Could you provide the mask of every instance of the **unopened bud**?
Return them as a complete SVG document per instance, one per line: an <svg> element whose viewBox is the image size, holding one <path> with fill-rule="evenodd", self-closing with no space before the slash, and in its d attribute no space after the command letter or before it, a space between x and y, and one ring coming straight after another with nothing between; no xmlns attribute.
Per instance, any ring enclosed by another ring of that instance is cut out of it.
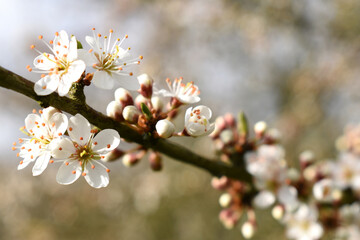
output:
<svg viewBox="0 0 360 240"><path fill-rule="evenodd" d="M137 77L137 78L140 85L140 94L146 98L151 98L152 94L153 79L148 75L147 74L143 74Z"/></svg>
<svg viewBox="0 0 360 240"><path fill-rule="evenodd" d="M129 91L123 88L119 88L115 91L114 96L115 94L115 100L120 102L121 103L123 107L130 105L133 105L134 103L133 99Z"/></svg>
<svg viewBox="0 0 360 240"><path fill-rule="evenodd" d="M300 179L300 175L299 171L295 168L289 168L287 171L287 178L293 182L298 181Z"/></svg>
<svg viewBox="0 0 360 240"><path fill-rule="evenodd" d="M173 123L166 119L165 119L158 121L156 124L156 130L160 137L164 138L168 138L171 137L175 130L175 127Z"/></svg>
<svg viewBox="0 0 360 240"><path fill-rule="evenodd" d="M114 119L119 121L123 120L122 113L122 106L119 102L115 101L111 101L108 105L106 110L107 116L108 116Z"/></svg>
<svg viewBox="0 0 360 240"><path fill-rule="evenodd" d="M219 215L219 219L223 224L225 228L230 229L234 228L239 219L239 218L238 214L234 212L234 210L229 209L225 209L221 211Z"/></svg>
<svg viewBox="0 0 360 240"><path fill-rule="evenodd" d="M271 129L270 129L266 132L266 136L267 140L268 141L272 143L278 143L281 139L281 134L279 130L274 128Z"/></svg>
<svg viewBox="0 0 360 240"><path fill-rule="evenodd" d="M228 113L224 115L224 119L227 126L231 127L235 127L236 121L234 117L231 113Z"/></svg>
<svg viewBox="0 0 360 240"><path fill-rule="evenodd" d="M135 99L135 106L139 109L141 109L141 103L144 103L145 105L149 105L148 104L150 100L146 98L142 95L138 95Z"/></svg>
<svg viewBox="0 0 360 240"><path fill-rule="evenodd" d="M228 129L226 130L225 130L220 133L220 137L221 141L225 144L227 144L231 143L234 139L234 135L232 130Z"/></svg>
<svg viewBox="0 0 360 240"><path fill-rule="evenodd" d="M160 171L162 168L162 162L161 155L159 153L155 152L151 152L149 156L149 160L151 169L155 171Z"/></svg>
<svg viewBox="0 0 360 240"><path fill-rule="evenodd" d="M106 154L104 159L101 159L106 162L110 162L116 160L125 154L124 153L124 152L119 149L117 149L117 148L113 150L107 154Z"/></svg>
<svg viewBox="0 0 360 240"><path fill-rule="evenodd" d="M41 113L42 118L46 121L49 121L54 114L61 111L59 111L59 110L55 108L50 106L51 107L48 107L42 110L42 115Z"/></svg>
<svg viewBox="0 0 360 240"><path fill-rule="evenodd" d="M215 177L212 178L211 184L213 188L219 190L223 190L227 188L230 184L230 179L225 176L223 176L219 178Z"/></svg>
<svg viewBox="0 0 360 240"><path fill-rule="evenodd" d="M232 197L229 193L225 193L221 195L219 199L219 202L220 206L224 208L229 207L232 202Z"/></svg>
<svg viewBox="0 0 360 240"><path fill-rule="evenodd" d="M257 122L254 126L254 131L257 137L259 138L263 137L264 134L267 128L267 126L266 122L262 121Z"/></svg>
<svg viewBox="0 0 360 240"><path fill-rule="evenodd" d="M137 162L138 164L139 159L140 158L138 158L136 153L128 153L124 155L122 159L123 164L127 167L129 167L134 166Z"/></svg>
<svg viewBox="0 0 360 240"><path fill-rule="evenodd" d="M241 231L243 235L246 239L248 239L252 238L255 232L255 228L254 224L248 221L244 223L241 228Z"/></svg>
<svg viewBox="0 0 360 240"><path fill-rule="evenodd" d="M130 106L126 106L123 110L123 112L122 114L124 119L130 123L137 123L140 114L141 114L139 110L134 106L132 105L128 105Z"/></svg>
<svg viewBox="0 0 360 240"><path fill-rule="evenodd" d="M153 107L156 111L161 112L163 108L164 104L162 99L158 96L154 96L151 98L151 102Z"/></svg>
<svg viewBox="0 0 360 240"><path fill-rule="evenodd" d="M271 212L274 219L279 220L281 220L283 218L284 214L284 207L280 205L275 205L277 206L274 206Z"/></svg>
<svg viewBox="0 0 360 240"><path fill-rule="evenodd" d="M313 152L308 150L303 152L302 152L299 157L300 162L302 169L306 168L307 167L313 163L315 162L315 156Z"/></svg>

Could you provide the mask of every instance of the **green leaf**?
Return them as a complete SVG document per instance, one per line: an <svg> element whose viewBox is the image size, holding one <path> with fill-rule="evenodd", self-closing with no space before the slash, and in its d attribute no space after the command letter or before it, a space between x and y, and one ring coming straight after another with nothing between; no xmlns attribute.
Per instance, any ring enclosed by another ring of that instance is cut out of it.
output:
<svg viewBox="0 0 360 240"><path fill-rule="evenodd" d="M141 103L141 109L143 114L145 115L147 119L151 119L152 117L152 115L149 109L146 105L145 103Z"/></svg>
<svg viewBox="0 0 360 240"><path fill-rule="evenodd" d="M246 137L247 137L249 132L248 127L248 121L244 113L245 112L240 112L238 115L238 130L240 135Z"/></svg>
<svg viewBox="0 0 360 240"><path fill-rule="evenodd" d="M77 49L83 49L83 47L80 41L78 39L77 41Z"/></svg>

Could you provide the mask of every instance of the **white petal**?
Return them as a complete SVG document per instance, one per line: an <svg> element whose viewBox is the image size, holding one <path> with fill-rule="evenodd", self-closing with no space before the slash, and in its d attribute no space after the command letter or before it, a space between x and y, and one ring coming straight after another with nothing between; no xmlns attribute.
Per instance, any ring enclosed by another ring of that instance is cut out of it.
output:
<svg viewBox="0 0 360 240"><path fill-rule="evenodd" d="M88 51L84 49L78 49L77 54L78 52L78 59L83 61L87 66L91 66L95 63L97 62L96 59L93 54Z"/></svg>
<svg viewBox="0 0 360 240"><path fill-rule="evenodd" d="M85 167L85 171L84 172L86 173L85 178L89 185L95 188L97 188L106 187L109 183L109 177L108 172L107 172L105 167L101 164L96 161L92 161L89 163L93 164L94 168L92 168L89 164Z"/></svg>
<svg viewBox="0 0 360 240"><path fill-rule="evenodd" d="M99 50L97 46L96 40L92 37L90 36L86 36L85 39L86 41L90 46L93 50L97 51Z"/></svg>
<svg viewBox="0 0 360 240"><path fill-rule="evenodd" d="M85 118L80 114L76 114L76 115L70 118L69 120L68 129L68 133L72 140L80 144L81 145L86 145L88 142L90 138L91 132L91 126L87 119Z"/></svg>
<svg viewBox="0 0 360 240"><path fill-rule="evenodd" d="M54 50L54 51L58 57L62 58L65 53L67 55L69 51L69 41L68 34L63 30L59 32L58 36L55 37L53 42Z"/></svg>
<svg viewBox="0 0 360 240"><path fill-rule="evenodd" d="M206 119L210 119L212 115L212 113L211 109L206 106L202 105L195 107L194 110L200 110L200 115L205 117Z"/></svg>
<svg viewBox="0 0 360 240"><path fill-rule="evenodd" d="M50 127L53 137L57 137L63 135L65 132L68 126L68 119L66 115L58 112L57 112L50 118L49 123Z"/></svg>
<svg viewBox="0 0 360 240"><path fill-rule="evenodd" d="M29 114L25 119L25 126L28 131L32 130L34 132L38 131L38 130L37 126L43 122L40 116L36 114Z"/></svg>
<svg viewBox="0 0 360 240"><path fill-rule="evenodd" d="M57 182L60 184L66 185L71 184L77 180L80 176L82 172L82 170L80 165L78 161L74 160L67 162L70 164L66 165L66 162L63 163L59 169L56 178ZM75 171L75 174L72 172Z"/></svg>
<svg viewBox="0 0 360 240"><path fill-rule="evenodd" d="M61 81L59 84L58 88L58 92L59 96L63 96L67 95L67 94L69 91L72 85L72 83ZM64 77L63 78L64 80Z"/></svg>
<svg viewBox="0 0 360 240"><path fill-rule="evenodd" d="M112 76L111 76L105 71L96 71L94 74L92 81L93 84L97 87L104 89L112 89L114 85L114 80L113 82Z"/></svg>
<svg viewBox="0 0 360 240"><path fill-rule="evenodd" d="M112 78L119 83L120 86L125 88L129 90L136 90L140 88L140 86L136 78L131 76L125 76L116 74L112 74Z"/></svg>
<svg viewBox="0 0 360 240"><path fill-rule="evenodd" d="M33 176L37 176L41 174L46 168L47 167L51 156L49 151L44 151L44 153L38 157L36 161L32 170Z"/></svg>
<svg viewBox="0 0 360 240"><path fill-rule="evenodd" d="M56 67L55 57L51 54L48 55L45 53L37 56L34 60L33 63L35 67L41 70L45 70L50 71L48 70L52 69ZM46 56L44 55L45 54L46 54Z"/></svg>
<svg viewBox="0 0 360 240"><path fill-rule="evenodd" d="M186 130L188 134L195 137L200 136L204 134L205 134L205 126L198 123L195 123L191 122L186 125Z"/></svg>
<svg viewBox="0 0 360 240"><path fill-rule="evenodd" d="M74 146L73 142L69 139L67 138L63 138L61 139L53 140L51 143L52 155L54 158L59 159L65 159L69 158L71 154L75 153L76 149Z"/></svg>
<svg viewBox="0 0 360 240"><path fill-rule="evenodd" d="M119 145L120 141L120 136L117 131L116 131L112 129L105 129L98 133L94 138L92 142L92 147L93 151L95 151L101 154L105 154L111 151L117 147Z"/></svg>
<svg viewBox="0 0 360 240"><path fill-rule="evenodd" d="M308 230L312 238L313 239L317 239L321 238L321 237L323 234L323 230L322 226L318 223L312 223Z"/></svg>
<svg viewBox="0 0 360 240"><path fill-rule="evenodd" d="M187 125L189 120L191 116L190 115L192 111L192 107L190 107L186 110L185 117L185 127Z"/></svg>
<svg viewBox="0 0 360 240"><path fill-rule="evenodd" d="M256 195L256 196L253 201L254 201L255 206L262 209L270 207L275 201L275 197L273 193L269 191L265 190L260 192Z"/></svg>
<svg viewBox="0 0 360 240"><path fill-rule="evenodd" d="M72 83L78 81L85 70L86 66L84 62L81 60L77 60L73 62L72 62L68 70L68 74L71 74L67 77L70 79L66 80Z"/></svg>
<svg viewBox="0 0 360 240"><path fill-rule="evenodd" d="M67 57L69 61L73 61L77 59L78 58L77 47L77 41L75 37L76 36L72 36L70 42L69 50L68 55Z"/></svg>
<svg viewBox="0 0 360 240"><path fill-rule="evenodd" d="M55 91L58 87L59 83L59 80L58 75L54 74L50 75L47 75L35 83L34 88L35 93L40 96L48 95Z"/></svg>
<svg viewBox="0 0 360 240"><path fill-rule="evenodd" d="M200 101L200 97L196 96L192 96L180 95L181 96L177 96L177 97L180 101L181 102L183 103L192 104Z"/></svg>
<svg viewBox="0 0 360 240"><path fill-rule="evenodd" d="M298 205L299 203L297 197L297 191L295 187L283 185L278 190L277 195L279 202L283 204L287 208L291 210L295 209Z"/></svg>
<svg viewBox="0 0 360 240"><path fill-rule="evenodd" d="M18 165L17 169L19 170L23 169L29 165L29 164L35 160L36 159L31 159L30 155L28 156L22 160L22 163Z"/></svg>

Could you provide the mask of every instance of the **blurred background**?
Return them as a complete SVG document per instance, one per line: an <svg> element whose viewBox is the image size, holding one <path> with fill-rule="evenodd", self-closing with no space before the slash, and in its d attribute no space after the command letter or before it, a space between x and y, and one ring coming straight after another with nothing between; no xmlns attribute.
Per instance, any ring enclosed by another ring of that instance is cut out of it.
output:
<svg viewBox="0 0 360 240"><path fill-rule="evenodd" d="M77 37L85 45L84 36L90 35L92 26L105 35L111 27L117 37L129 35L123 46L130 47L135 56L143 55L144 59L139 68L134 68L135 75L148 72L161 86L166 78L184 77L184 81L194 81L202 91L200 103L212 107L215 116L244 110L251 124L263 119L281 131L289 165L297 166L297 156L301 151L309 149L315 152L319 159L329 159L337 157L334 142L347 124L358 124L360 116L359 106L360 74L360 0L218 0L164 0L50 1L40 0L24 1L16 0L12 1L0 0L0 42L1 46L0 65L33 81L40 79L39 74L27 72L25 65L31 65L36 53L28 47L34 43L40 50L47 50L37 38L41 33L47 41L52 39L55 32L63 29ZM11 150L12 142L23 136L18 127L23 126L26 115L39 106L34 101L14 92L0 88L0 130L2 134L0 138L0 239L130 239L135 240L180 239L242 239L239 229L226 230L218 219L219 210L218 199L221 193L210 188L210 175L200 170L165 158L163 171L154 173L150 169L146 158L129 170L118 161L109 164L111 181L107 188L98 190L90 188L83 178L69 186L62 186L56 183L55 177L58 166L51 165L40 177L31 177L31 167L21 171L15 170L19 161ZM285 239L282 227L271 218L269 212L259 212L258 232L253 239ZM113 100L113 91L105 91L91 86L86 89L88 105L104 113L107 103ZM211 157L211 141L205 138L180 142L196 151Z"/></svg>

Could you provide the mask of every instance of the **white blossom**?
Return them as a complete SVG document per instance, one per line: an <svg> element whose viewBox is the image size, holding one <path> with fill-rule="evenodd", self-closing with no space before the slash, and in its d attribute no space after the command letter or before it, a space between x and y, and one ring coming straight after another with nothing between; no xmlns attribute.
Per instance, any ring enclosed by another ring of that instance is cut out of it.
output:
<svg viewBox="0 0 360 240"><path fill-rule="evenodd" d="M200 92L197 86L192 82L185 84L182 83L183 78L178 78L180 79L175 79L172 83L170 79L166 79L166 80L169 90L162 89L155 92L157 94L159 94L165 97L171 97L175 98L179 101L184 104L189 104L196 103L200 101L200 97L199 96Z"/></svg>
<svg viewBox="0 0 360 240"><path fill-rule="evenodd" d="M338 162L335 163L333 167L333 179L336 184L336 186L340 188L341 189L349 188L349 187L355 190L360 190L360 158L357 156L351 153L342 153Z"/></svg>
<svg viewBox="0 0 360 240"><path fill-rule="evenodd" d="M91 66L95 70L92 82L96 86L103 89L112 89L114 86L114 80L118 80L122 86L135 91L139 86L135 78L125 78L121 76L131 76L134 74L125 70L131 65L139 64L142 56L134 59L130 59L131 57L129 53L130 48L124 49L121 46L124 40L128 38L127 34L121 40L117 38L112 45L111 40L113 32L111 28L108 36L104 36L103 39L101 34L95 34L95 28L92 28L93 36L86 36L85 40L89 44L91 48L89 51L83 50L79 50L80 58L84 60L88 66Z"/></svg>
<svg viewBox="0 0 360 240"><path fill-rule="evenodd" d="M44 42L50 49L51 53L43 53L36 49L34 45L30 47L36 50L40 55L35 58L33 62L34 66L37 70L33 72L43 73L41 79L34 84L34 91L39 95L48 95L57 90L58 94L61 96L65 96L69 91L72 85L75 81L79 80L85 69L85 64L82 60L78 60L77 45L76 37L72 36L70 41L66 32L63 30L56 33L53 41L50 41L51 46L44 41ZM28 70L32 72L32 67L27 66ZM38 37L43 40L42 36Z"/></svg>
<svg viewBox="0 0 360 240"><path fill-rule="evenodd" d="M71 139L65 138L60 141L56 149L53 150L54 157L61 160L63 163L59 169L56 178L58 183L66 185L74 183L82 174L91 187L97 188L106 187L109 182L109 177L108 173L110 170L101 163L100 160L105 158L105 155L110 152L118 146L120 142L120 136L115 130L109 129L102 130L94 138L94 133L91 129L90 123L81 114L77 114L69 119L68 133Z"/></svg>
<svg viewBox="0 0 360 240"><path fill-rule="evenodd" d="M315 207L304 204L301 204L297 210L293 212L287 212L287 214L284 218L287 229L286 230L286 235L289 239L304 240L313 240L320 239L323 234L323 227L317 222L318 214L317 210Z"/></svg>
<svg viewBox="0 0 360 240"><path fill-rule="evenodd" d="M210 134L214 129L216 124L212 123L210 125L209 120L212 115L211 109L205 106L201 105L194 108L191 107L187 109L186 113L185 114L185 129L187 133L191 136L196 137Z"/></svg>
<svg viewBox="0 0 360 240"><path fill-rule="evenodd" d="M32 172L34 176L40 175L46 168L52 155L52 150L57 147L57 141L65 132L68 125L68 121L67 117L56 109L51 107L41 110L42 115L34 114L29 114L25 120L25 128L21 130L30 137L18 140L22 144L18 147L20 150L18 156L23 159L18 166L18 170L25 168L30 163L35 161L35 163Z"/></svg>

